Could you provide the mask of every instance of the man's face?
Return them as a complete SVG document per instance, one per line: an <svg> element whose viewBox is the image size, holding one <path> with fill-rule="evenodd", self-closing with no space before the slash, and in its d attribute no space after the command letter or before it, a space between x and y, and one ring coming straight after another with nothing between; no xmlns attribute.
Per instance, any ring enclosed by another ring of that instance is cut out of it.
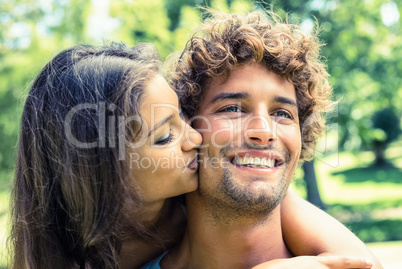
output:
<svg viewBox="0 0 402 269"><path fill-rule="evenodd" d="M235 69L227 80L217 79L210 85L201 104L194 122L194 127L203 135L203 145L200 151L200 177L199 194L218 207L230 207L237 212L243 207L250 213L253 207L257 214L267 214L279 204L285 194L299 159L301 148L301 139L295 91L293 85L268 70L262 65L251 63Z"/></svg>

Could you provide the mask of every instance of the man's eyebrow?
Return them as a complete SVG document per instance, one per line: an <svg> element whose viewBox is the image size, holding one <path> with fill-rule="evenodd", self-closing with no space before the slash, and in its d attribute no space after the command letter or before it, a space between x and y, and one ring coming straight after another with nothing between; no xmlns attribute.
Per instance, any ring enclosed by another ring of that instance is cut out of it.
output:
<svg viewBox="0 0 402 269"><path fill-rule="evenodd" d="M274 102L279 103L287 104L297 107L297 105L295 101L289 98L281 96L275 96L273 99Z"/></svg>
<svg viewBox="0 0 402 269"><path fill-rule="evenodd" d="M152 135L152 133L153 133L159 128L165 124L169 121L175 116L173 114L169 116L162 120L156 124L155 125L153 129L149 132L148 137Z"/></svg>
<svg viewBox="0 0 402 269"><path fill-rule="evenodd" d="M222 100L231 99L250 99L251 97L251 95L249 93L245 92L227 93L223 92L224 93L220 93L213 98L211 102L212 103L214 103Z"/></svg>

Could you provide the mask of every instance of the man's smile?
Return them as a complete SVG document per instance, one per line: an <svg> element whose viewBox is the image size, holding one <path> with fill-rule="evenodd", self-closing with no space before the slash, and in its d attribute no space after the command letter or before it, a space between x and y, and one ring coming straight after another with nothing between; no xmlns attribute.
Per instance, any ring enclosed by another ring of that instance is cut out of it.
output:
<svg viewBox="0 0 402 269"><path fill-rule="evenodd" d="M274 153L271 151L258 151L254 150L252 151L248 151L238 152L234 154L234 156L229 155L228 157L231 163L237 166L243 166L263 168L272 168L280 166L284 164L284 159L278 154Z"/></svg>

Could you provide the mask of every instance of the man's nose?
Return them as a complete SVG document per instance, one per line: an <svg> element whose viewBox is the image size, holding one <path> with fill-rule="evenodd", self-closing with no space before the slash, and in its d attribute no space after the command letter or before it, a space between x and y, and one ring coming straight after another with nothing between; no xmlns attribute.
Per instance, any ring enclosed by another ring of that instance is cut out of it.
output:
<svg viewBox="0 0 402 269"><path fill-rule="evenodd" d="M245 127L246 140L251 143L263 146L274 143L277 139L276 129L274 130L271 118L268 113L264 114L256 114L251 117L247 122Z"/></svg>

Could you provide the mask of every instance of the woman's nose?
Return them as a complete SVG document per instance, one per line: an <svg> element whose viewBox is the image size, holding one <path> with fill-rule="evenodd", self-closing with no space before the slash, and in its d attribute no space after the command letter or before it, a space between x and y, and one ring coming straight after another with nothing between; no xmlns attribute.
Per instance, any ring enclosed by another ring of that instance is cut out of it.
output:
<svg viewBox="0 0 402 269"><path fill-rule="evenodd" d="M182 147L184 151L187 151L191 150L200 146L202 142L202 137L200 133L187 124L185 124L186 131L183 140L184 138L183 144L182 142Z"/></svg>

